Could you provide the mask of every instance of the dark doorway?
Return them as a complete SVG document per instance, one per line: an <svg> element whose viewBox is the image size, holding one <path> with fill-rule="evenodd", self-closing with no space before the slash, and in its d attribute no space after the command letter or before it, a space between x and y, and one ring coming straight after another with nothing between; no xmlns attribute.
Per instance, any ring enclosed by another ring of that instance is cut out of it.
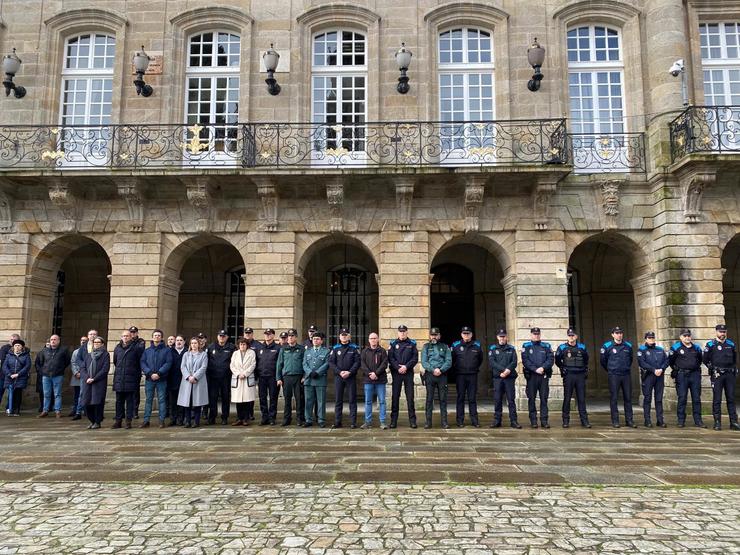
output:
<svg viewBox="0 0 740 555"><path fill-rule="evenodd" d="M472 271L465 267L458 264L449 263L440 265L432 269L434 276L431 283L431 326L440 328L443 341L449 345L459 338L461 326L474 326L475 321L474 308L474 277Z"/></svg>
<svg viewBox="0 0 740 555"><path fill-rule="evenodd" d="M737 343L740 338L740 234L734 237L727 245L723 251L722 256L722 267L725 271L723 277L723 298L725 313L725 322L728 327L728 337ZM736 400L740 401L740 386L736 390Z"/></svg>

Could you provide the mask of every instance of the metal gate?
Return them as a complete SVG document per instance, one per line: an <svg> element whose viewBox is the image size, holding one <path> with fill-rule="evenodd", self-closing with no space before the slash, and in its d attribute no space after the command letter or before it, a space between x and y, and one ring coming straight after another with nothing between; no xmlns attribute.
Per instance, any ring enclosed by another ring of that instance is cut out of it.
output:
<svg viewBox="0 0 740 555"><path fill-rule="evenodd" d="M232 339L242 336L244 325L245 313L245 286L244 277L245 271L244 266L227 272L226 277L225 319L224 328Z"/></svg>
<svg viewBox="0 0 740 555"><path fill-rule="evenodd" d="M344 327L349 328L354 342L363 342L368 332L367 291L369 272L361 268L347 266L327 272L327 344L331 346L337 343L339 330Z"/></svg>

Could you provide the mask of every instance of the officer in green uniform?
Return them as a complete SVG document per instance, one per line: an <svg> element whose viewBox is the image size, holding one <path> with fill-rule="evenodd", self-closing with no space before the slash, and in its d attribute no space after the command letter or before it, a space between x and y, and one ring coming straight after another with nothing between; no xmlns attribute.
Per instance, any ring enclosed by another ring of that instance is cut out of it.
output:
<svg viewBox="0 0 740 555"><path fill-rule="evenodd" d="M447 417L447 396L448 392L447 373L452 363L451 352L448 346L439 340L441 336L439 328L430 328L430 341L422 348L422 365L423 371L421 375L422 381L426 385L425 430L432 427L433 406L435 390L438 394L441 419L441 425L444 430L449 428Z"/></svg>
<svg viewBox="0 0 740 555"><path fill-rule="evenodd" d="M311 339L312 347L305 349L303 363L305 402L305 427L312 427L313 421L314 407L317 407L318 427L325 428L327 376L330 351L323 344L325 336L322 332L315 332Z"/></svg>
<svg viewBox="0 0 740 555"><path fill-rule="evenodd" d="M282 426L290 426L292 419L292 402L294 396L296 403L296 417L298 426L305 426L305 402L302 383L303 375L303 359L305 348L297 343L297 331L290 328L287 332L287 344L281 348L277 358L276 373L277 385L283 389L284 395L284 413Z"/></svg>

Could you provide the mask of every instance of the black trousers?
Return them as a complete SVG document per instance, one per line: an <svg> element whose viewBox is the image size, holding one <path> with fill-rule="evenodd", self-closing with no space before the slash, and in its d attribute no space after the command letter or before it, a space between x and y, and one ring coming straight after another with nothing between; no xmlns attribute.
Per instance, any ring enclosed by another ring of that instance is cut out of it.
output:
<svg viewBox="0 0 740 555"><path fill-rule="evenodd" d="M539 374L532 372L526 383L526 392L528 399L528 408L530 423L537 424L537 411L536 400L538 394L540 401L540 416L541 422L545 423L549 421L548 401L549 395L549 379L543 374Z"/></svg>
<svg viewBox="0 0 740 555"><path fill-rule="evenodd" d="M115 420L119 421L123 420L125 415L126 420L132 420L134 412L134 391L129 392L116 392L115 411Z"/></svg>
<svg viewBox="0 0 740 555"><path fill-rule="evenodd" d="M425 419L427 424L431 425L433 417L434 397L436 392L439 400L439 404L441 423L443 425L447 424L448 420L447 407L448 385L447 377L444 373L439 376L435 376L430 372L426 372L425 380L426 385Z"/></svg>
<svg viewBox="0 0 740 555"><path fill-rule="evenodd" d="M246 407L246 419L253 420L254 420L254 408L255 404L254 400L249 402L245 403Z"/></svg>
<svg viewBox="0 0 740 555"><path fill-rule="evenodd" d="M134 393L134 398L133 396L134 402L134 409L136 414L138 415L139 409L140 407L141 387L140 380L139 383Z"/></svg>
<svg viewBox="0 0 740 555"><path fill-rule="evenodd" d="M392 373L391 424L397 423L400 409L400 398L402 387L407 401L408 410L409 424L416 424L416 416L414 402L414 373L408 370L406 374Z"/></svg>
<svg viewBox="0 0 740 555"><path fill-rule="evenodd" d="M94 405L90 404L86 406L86 415L89 421L94 424L99 424L103 421L104 413L104 403Z"/></svg>
<svg viewBox="0 0 740 555"><path fill-rule="evenodd" d="M569 423L570 419L570 405L574 392L576 397L576 401L580 419L582 423L588 421L588 416L586 406L586 383L587 371L576 371L568 370L563 380L564 388L564 394L562 412L564 423Z"/></svg>
<svg viewBox="0 0 740 555"><path fill-rule="evenodd" d="M694 422L697 424L702 421L701 412L701 402L700 398L701 392L701 374L700 370L695 370L689 372L679 371L676 378L677 396L677 418L679 423L685 423L688 396L688 392L691 391L692 403L692 410Z"/></svg>
<svg viewBox="0 0 740 555"><path fill-rule="evenodd" d="M215 423L217 415L217 406L219 395L221 399L221 420L228 420L230 413L231 377L231 372L222 376L207 376L208 391L209 397L209 423Z"/></svg>
<svg viewBox="0 0 740 555"><path fill-rule="evenodd" d="M727 371L711 381L713 394L712 409L714 419L720 420L721 416L721 407L723 391L725 396L728 414L731 423L737 422L737 415L735 403L735 396L736 374L731 371Z"/></svg>
<svg viewBox="0 0 740 555"><path fill-rule="evenodd" d="M279 390L274 372L267 375L260 375L258 382L258 389L261 417L261 422L276 422L277 414L278 394Z"/></svg>
<svg viewBox="0 0 740 555"><path fill-rule="evenodd" d="M247 403L246 402L242 403L236 403L237 420L245 423L248 419L247 407Z"/></svg>
<svg viewBox="0 0 740 555"><path fill-rule="evenodd" d="M178 405L177 402L179 394L179 389L168 389L168 404L167 413L170 417L171 423L174 424L178 423L182 423L183 417L181 409Z"/></svg>
<svg viewBox="0 0 740 555"><path fill-rule="evenodd" d="M351 424L356 425L357 417L357 397L356 376L351 376L345 380L338 375L335 375L335 424L341 425L342 423L344 400L344 392L348 391L349 415Z"/></svg>
<svg viewBox="0 0 740 555"><path fill-rule="evenodd" d="M505 396L507 401L510 423L518 422L518 419L515 400L515 381L512 377L507 378L493 377L494 423L500 423L503 415L503 401Z"/></svg>
<svg viewBox="0 0 740 555"><path fill-rule="evenodd" d="M287 423L292 423L292 411L293 399L295 396L296 414L297 423L305 423L305 397L303 384L301 383L302 375L298 374L296 375L283 375L284 410L283 421Z"/></svg>
<svg viewBox="0 0 740 555"><path fill-rule="evenodd" d="M619 424L618 396L620 388L622 391L623 403L625 415L625 419L627 423L633 423L632 396L632 387L630 374L618 374L608 373L608 383L610 394L610 411L612 424Z"/></svg>
<svg viewBox="0 0 740 555"><path fill-rule="evenodd" d="M655 401L655 406L656 420L659 425L664 422L663 400L664 386L664 373L660 376L656 376L654 371L650 371L646 373L645 378L642 382L643 404L643 408L645 424L651 424L651 408L653 397Z"/></svg>
<svg viewBox="0 0 740 555"><path fill-rule="evenodd" d="M22 400L23 394L24 389L14 389L13 394L12 405L7 407L11 414L20 414Z"/></svg>
<svg viewBox="0 0 740 555"><path fill-rule="evenodd" d="M477 407L477 398L478 374L460 374L458 373L456 377L456 388L457 392L456 401L456 420L457 424L463 424L465 415L465 401L467 397L470 420L473 425L477 425L479 422Z"/></svg>

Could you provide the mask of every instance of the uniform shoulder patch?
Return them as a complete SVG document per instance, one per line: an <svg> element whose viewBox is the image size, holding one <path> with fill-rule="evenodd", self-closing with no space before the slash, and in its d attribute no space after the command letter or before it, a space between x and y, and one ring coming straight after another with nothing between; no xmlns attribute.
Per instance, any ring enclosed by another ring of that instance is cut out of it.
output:
<svg viewBox="0 0 740 555"><path fill-rule="evenodd" d="M695 350L701 352L702 350L702 348L697 344L693 344L694 351Z"/></svg>
<svg viewBox="0 0 740 555"><path fill-rule="evenodd" d="M568 344L567 343L563 343L558 346L557 351L565 350L567 348Z"/></svg>
<svg viewBox="0 0 740 555"><path fill-rule="evenodd" d="M532 346L532 342L531 341L527 341L521 346L524 348L526 348Z"/></svg>
<svg viewBox="0 0 740 555"><path fill-rule="evenodd" d="M633 347L631 342L627 341L625 341L624 344L631 348Z"/></svg>
<svg viewBox="0 0 740 555"><path fill-rule="evenodd" d="M546 349L551 349L551 345L549 343L542 341L541 343L543 347L548 348Z"/></svg>
<svg viewBox="0 0 740 555"><path fill-rule="evenodd" d="M397 343L397 339L392 339L394 340L391 340L389 344L391 345L389 346L392 346L396 344Z"/></svg>
<svg viewBox="0 0 740 555"><path fill-rule="evenodd" d="M461 341L455 341L452 345L453 348L458 346L459 344L460 346Z"/></svg>
<svg viewBox="0 0 740 555"><path fill-rule="evenodd" d="M648 348L647 345L643 344L638 347L638 351L643 351L641 352L647 351Z"/></svg>
<svg viewBox="0 0 740 555"><path fill-rule="evenodd" d="M607 349L611 347L613 343L612 341L606 341L602 346L603 349Z"/></svg>
<svg viewBox="0 0 740 555"><path fill-rule="evenodd" d="M492 351L496 349L497 345L496 344L492 344L490 345L489 345L488 349Z"/></svg>
<svg viewBox="0 0 740 555"><path fill-rule="evenodd" d="M335 344L332 348L333 350L336 349L340 348L343 345L339 344Z"/></svg>
<svg viewBox="0 0 740 555"><path fill-rule="evenodd" d="M586 348L585 344L581 343L577 343L577 347L581 349L586 350Z"/></svg>
<svg viewBox="0 0 740 555"><path fill-rule="evenodd" d="M730 339L726 339L726 343L732 347L735 347L735 343L731 340Z"/></svg>
<svg viewBox="0 0 740 555"><path fill-rule="evenodd" d="M409 341L412 345L416 345L417 344L415 340L414 339L410 339L409 337Z"/></svg>
<svg viewBox="0 0 740 555"><path fill-rule="evenodd" d="M708 349L713 347L714 346L714 342L713 340L709 340L705 345L705 349Z"/></svg>
<svg viewBox="0 0 740 555"><path fill-rule="evenodd" d="M680 341L676 341L671 347L671 350L675 351L676 350L680 348L682 344Z"/></svg>
<svg viewBox="0 0 740 555"><path fill-rule="evenodd" d="M359 348L358 345L354 344L355 343L351 343L350 342L349 347L357 349Z"/></svg>
<svg viewBox="0 0 740 555"><path fill-rule="evenodd" d="M477 346L480 347L481 345L479 341L476 340L472 343Z"/></svg>

